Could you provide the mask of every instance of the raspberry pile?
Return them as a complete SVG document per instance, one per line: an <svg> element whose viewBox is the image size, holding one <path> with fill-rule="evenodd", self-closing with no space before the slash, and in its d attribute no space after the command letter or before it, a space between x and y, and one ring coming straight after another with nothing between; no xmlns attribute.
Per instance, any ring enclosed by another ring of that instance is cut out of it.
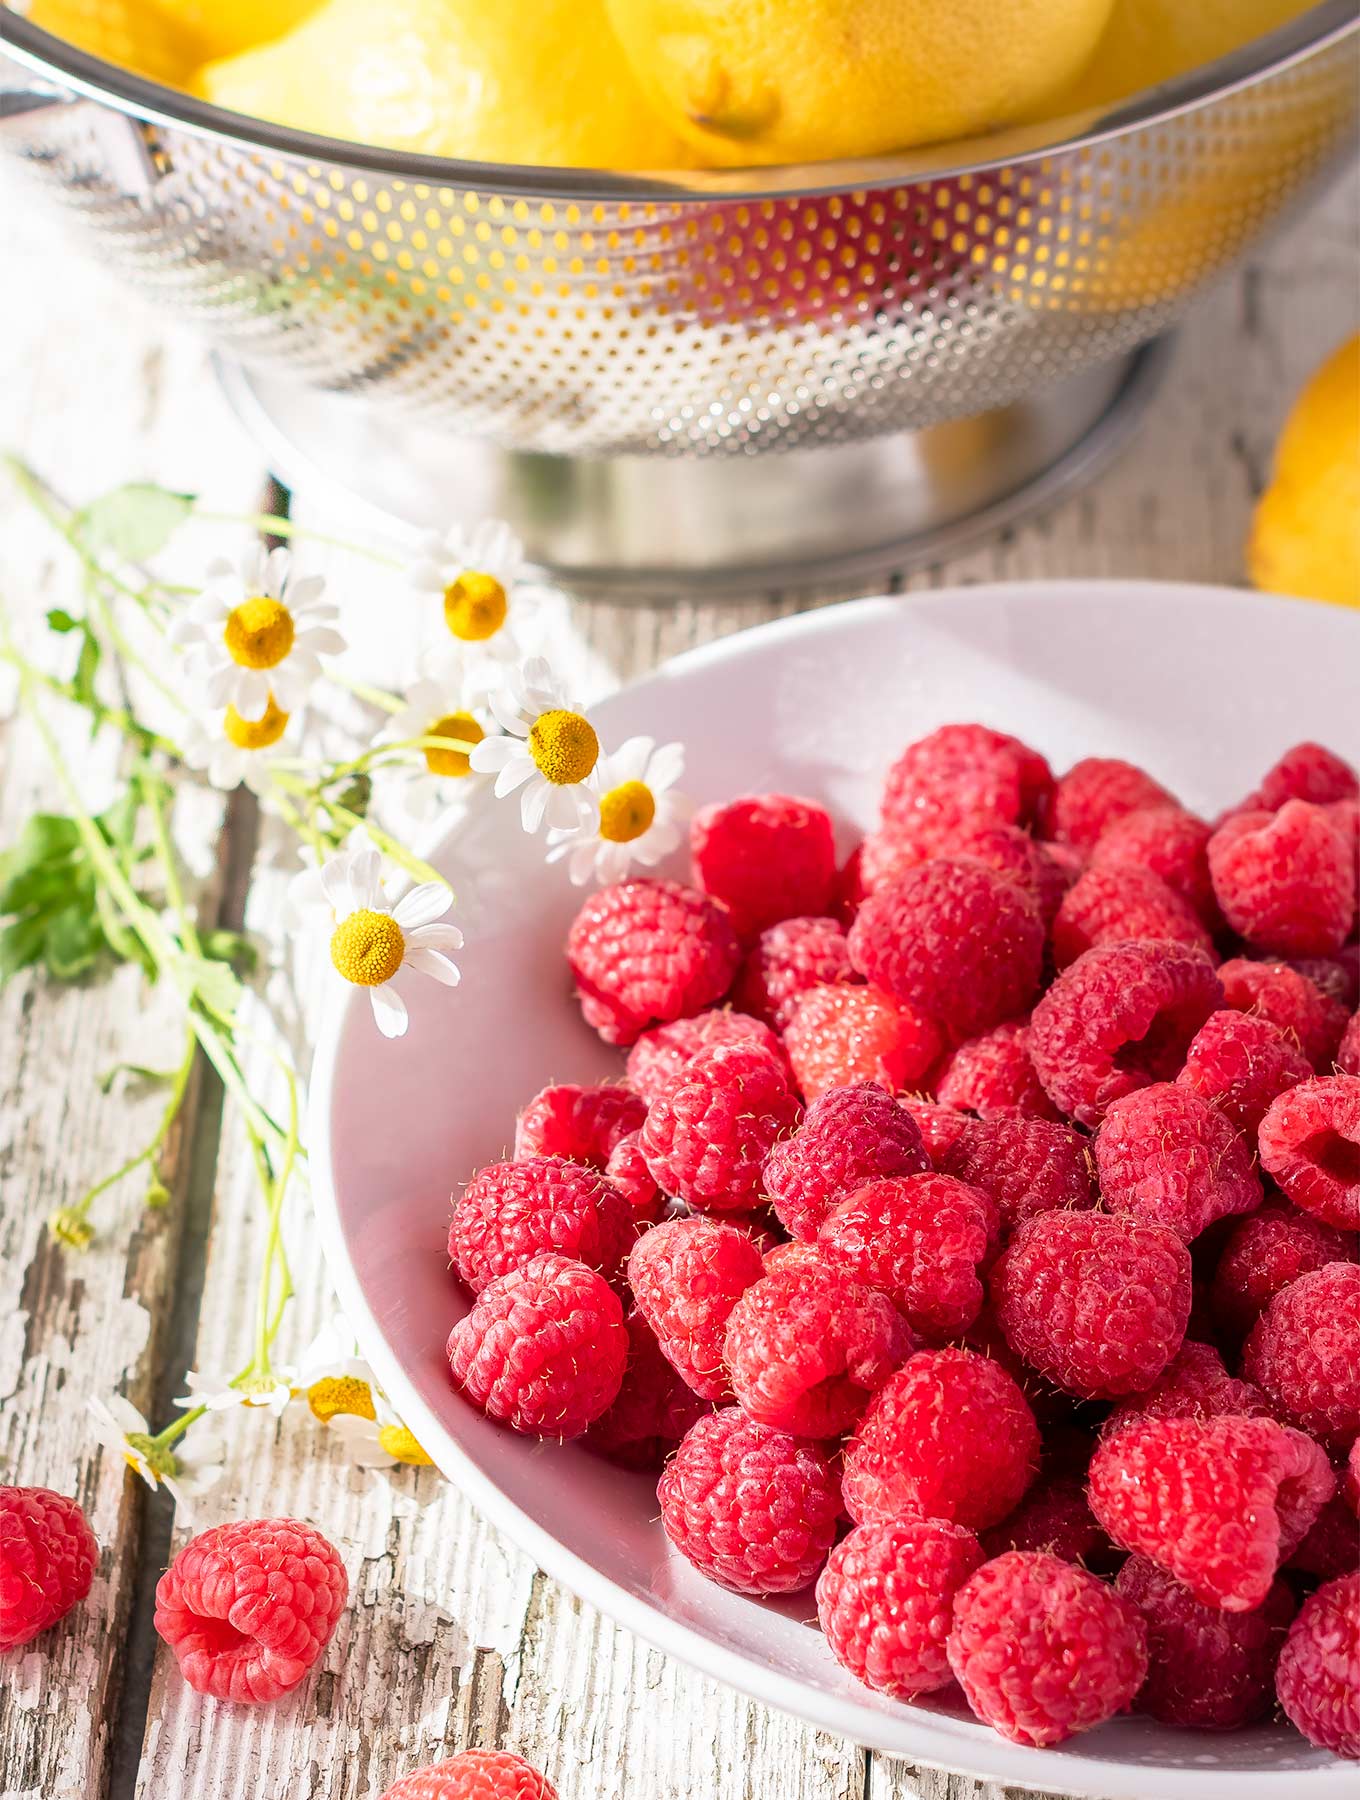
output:
<svg viewBox="0 0 1360 1800"><path fill-rule="evenodd" d="M904 1702L957 1684L977 1716L1017 1743L1048 1747L1131 1709L1173 1727L1234 1730L1281 1712L1317 1746L1355 1758L1360 1618L1360 1122L1355 771L1320 745L1295 745L1217 822L1188 810L1157 776L1121 758L1087 757L1062 775L1013 735L961 723L909 744L886 774L880 817L859 843L814 798L741 794L694 815L689 878L627 880L592 895L570 929L566 955L585 1023L621 1052L614 1081L544 1088L519 1113L513 1158L475 1171L453 1201L448 1257L467 1302L447 1341L451 1377L468 1401L515 1431L580 1443L624 1468L657 1471L660 1525L675 1552L708 1580L753 1598L810 1590L831 1655L866 1685Z"/></svg>

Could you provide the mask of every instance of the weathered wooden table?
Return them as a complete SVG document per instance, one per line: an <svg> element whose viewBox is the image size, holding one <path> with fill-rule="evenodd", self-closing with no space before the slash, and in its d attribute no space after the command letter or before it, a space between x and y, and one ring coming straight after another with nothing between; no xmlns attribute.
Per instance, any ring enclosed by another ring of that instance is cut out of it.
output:
<svg viewBox="0 0 1360 1800"><path fill-rule="evenodd" d="M343 1550L354 1597L319 1672L283 1704L251 1711L203 1703L184 1686L151 1629L152 1588L180 1531L168 1508L91 1442L84 1399L118 1390L163 1423L188 1367L219 1368L231 1360L253 1290L254 1235L246 1145L198 1077L173 1152L173 1204L144 1212L134 1190L108 1196L94 1246L79 1256L49 1242L44 1219L151 1134L158 1097L100 1101L95 1078L134 1046L138 1061L173 1060L171 1014L126 968L110 983L56 993L23 975L0 996L0 1480L55 1485L84 1503L104 1551L92 1597L54 1638L0 1660L0 1800L289 1800L375 1797L397 1773L468 1743L507 1744L546 1769L566 1800L995 1800L996 1788L878 1758L752 1703L643 1645L539 1573L432 1471L375 1474L350 1467L321 1431L252 1414L231 1420L225 1481L200 1504L200 1523L266 1511L310 1518ZM1357 181L1352 177L1199 308L1178 341L1172 375L1134 447L1094 486L1043 517L909 577L905 589L981 579L1108 575L1238 582L1244 531L1286 403L1312 365L1358 321ZM251 510L263 484L259 456L219 399L196 339L173 333L65 248L57 230L6 188L0 206L16 228L0 290L0 444L20 451L69 497L82 498L136 475L197 492L224 510ZM574 625L613 679L626 680L678 650L803 604L774 593L759 602L576 606ZM250 807L235 805L187 826L198 835L203 914L274 929L279 877L260 865ZM61 605L76 577L55 543L0 485L0 589L12 610ZM0 844L51 790L27 731L0 724ZM298 1350L328 1310L326 1276L301 1208L290 1223L300 1294L285 1354ZM0 672L0 720L12 710L13 693Z"/></svg>

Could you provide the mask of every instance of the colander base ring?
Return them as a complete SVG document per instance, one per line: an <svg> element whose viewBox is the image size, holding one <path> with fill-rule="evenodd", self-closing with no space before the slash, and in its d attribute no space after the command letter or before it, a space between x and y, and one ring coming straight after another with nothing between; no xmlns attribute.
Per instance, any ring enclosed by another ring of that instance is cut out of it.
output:
<svg viewBox="0 0 1360 1800"><path fill-rule="evenodd" d="M1139 424L1166 370L1171 342L1164 338L1121 360L1070 377L997 411L920 430L781 454L703 458L640 456L573 458L512 451L403 422L354 398L305 387L214 357L225 395L280 482L390 536L494 516L508 519L534 561L577 592L657 600L689 591L741 593L838 585L881 576L941 557L965 542L1051 504L1103 469Z"/></svg>

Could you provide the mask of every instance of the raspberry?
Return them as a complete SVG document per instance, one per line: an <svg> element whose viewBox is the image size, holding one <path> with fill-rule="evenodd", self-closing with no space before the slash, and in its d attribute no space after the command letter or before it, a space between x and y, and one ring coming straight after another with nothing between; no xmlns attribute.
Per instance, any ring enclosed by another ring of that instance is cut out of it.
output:
<svg viewBox="0 0 1360 1800"><path fill-rule="evenodd" d="M1286 1418L1339 1452L1345 1450L1360 1433L1360 1268L1354 1262L1338 1262L1304 1274L1276 1294L1260 1316L1244 1346L1241 1372L1264 1392Z"/></svg>
<svg viewBox="0 0 1360 1800"><path fill-rule="evenodd" d="M693 1016L659 1025L643 1033L629 1051L626 1068L627 1082L648 1104L657 1098L700 1052L738 1044L762 1049L787 1067L784 1049L778 1037L763 1022L739 1012L723 1008L704 1011Z"/></svg>
<svg viewBox="0 0 1360 1800"><path fill-rule="evenodd" d="M1222 1245L1211 1288L1211 1302L1216 1322L1230 1339L1240 1342L1275 1295L1301 1276L1333 1262L1358 1260L1354 1240L1283 1202L1268 1202L1259 1212L1239 1222Z"/></svg>
<svg viewBox="0 0 1360 1800"><path fill-rule="evenodd" d="M1360 1515L1360 1438L1351 1446L1345 1466L1342 1472L1341 1495L1353 1513Z"/></svg>
<svg viewBox="0 0 1360 1800"><path fill-rule="evenodd" d="M765 929L748 952L733 991L733 1004L781 1033L787 1026L800 996L810 988L858 980L850 966L845 930L834 918L804 917L787 919Z"/></svg>
<svg viewBox="0 0 1360 1800"><path fill-rule="evenodd" d="M1321 1580L1328 1580L1355 1571L1360 1565L1360 1535L1357 1531L1355 1515L1339 1495L1327 1503L1302 1542L1289 1559L1286 1567L1310 1574Z"/></svg>
<svg viewBox="0 0 1360 1800"><path fill-rule="evenodd" d="M1170 1080L1179 1072L1189 1043L1210 1013L1220 1007L1222 990L1209 959L1192 946L1159 941L1135 941L1093 947L1062 973L1035 1006L1031 1022L1029 1050L1042 1084L1062 1114L1094 1128L1112 1101L1154 1081Z"/></svg>
<svg viewBox="0 0 1360 1800"><path fill-rule="evenodd" d="M411 1772L388 1788L379 1800L557 1800L557 1791L547 1779L519 1757L502 1750L470 1749L442 1762Z"/></svg>
<svg viewBox="0 0 1360 1800"><path fill-rule="evenodd" d="M199 1534L184 1546L156 1585L154 1629L172 1650L186 1683L197 1692L222 1700L246 1703L273 1701L300 1683L325 1650L348 1594L345 1569L334 1547L310 1525L290 1518L232 1521Z"/></svg>
<svg viewBox="0 0 1360 1800"><path fill-rule="evenodd" d="M722 997L734 976L740 951L727 911L707 896L672 881L636 880L604 888L587 898L569 930L567 954L585 1019L607 1043L629 1046L651 1024L693 1015Z"/></svg>
<svg viewBox="0 0 1360 1800"><path fill-rule="evenodd" d="M1051 1210L1088 1210L1096 1201L1093 1167L1086 1140L1070 1127L1049 1121L1005 1117L966 1122L953 1142L937 1159L941 1171L986 1192L998 1207L1002 1232L1009 1232L1026 1219Z"/></svg>
<svg viewBox="0 0 1360 1800"><path fill-rule="evenodd" d="M647 1107L640 1095L618 1084L597 1086L555 1085L543 1089L520 1113L517 1120L514 1153L517 1162L534 1157L555 1157L573 1160L603 1172L618 1141L641 1127Z"/></svg>
<svg viewBox="0 0 1360 1800"><path fill-rule="evenodd" d="M1275 1025L1283 1037L1296 1043L1318 1073L1328 1072L1348 1021L1345 1008L1286 963L1235 959L1220 965L1219 974L1228 1008L1258 1016Z"/></svg>
<svg viewBox="0 0 1360 1800"><path fill-rule="evenodd" d="M857 1526L834 1550L816 1585L820 1625L837 1660L867 1686L902 1700L947 1686L952 1678L945 1649L956 1592L983 1560L976 1536L960 1525L940 1520L896 1519Z"/></svg>
<svg viewBox="0 0 1360 1800"><path fill-rule="evenodd" d="M1047 928L1051 925L1065 895L1077 877L1078 869L1054 856L1052 849L1015 826L995 825L962 833L950 848L949 854L955 858L977 861L1017 882L1031 895Z"/></svg>
<svg viewBox="0 0 1360 1800"><path fill-rule="evenodd" d="M641 1236L628 1259L628 1278L640 1312L655 1335L662 1354L696 1394L717 1402L731 1396L722 1351L728 1317L739 1296L765 1273L761 1253L747 1234L734 1226L703 1219L677 1219L661 1225Z"/></svg>
<svg viewBox="0 0 1360 1800"><path fill-rule="evenodd" d="M1304 800L1320 805L1356 798L1360 793L1356 772L1341 758L1315 742L1306 741L1289 748L1266 774L1257 790L1247 797L1236 811L1262 810L1275 813L1290 800Z"/></svg>
<svg viewBox="0 0 1360 1800"><path fill-rule="evenodd" d="M1280 1655L1276 1678L1276 1693L1285 1714L1309 1741L1349 1760L1360 1758L1360 1575L1349 1574L1327 1584L1303 1603Z"/></svg>
<svg viewBox="0 0 1360 1800"><path fill-rule="evenodd" d="M1258 1138L1262 1165L1296 1206L1327 1223L1352 1232L1360 1228L1360 1077L1341 1075L1304 1081L1277 1096L1261 1121Z"/></svg>
<svg viewBox="0 0 1360 1800"><path fill-rule="evenodd" d="M908 1111L873 1081L830 1089L813 1100L796 1132L775 1145L767 1157L763 1173L764 1186L784 1227L796 1238L812 1240L827 1215L841 1198L872 1181L926 1171L929 1165L918 1126Z"/></svg>
<svg viewBox="0 0 1360 1800"><path fill-rule="evenodd" d="M781 794L744 797L703 808L691 821L690 839L695 885L727 906L739 936L749 941L766 927L797 916L825 914L830 904L837 876L833 828L829 813L813 802Z"/></svg>
<svg viewBox="0 0 1360 1800"><path fill-rule="evenodd" d="M958 1337L978 1315L984 1295L978 1271L998 1233L996 1204L984 1193L944 1174L920 1173L866 1184L839 1202L823 1222L817 1238L831 1262L853 1279L886 1294L916 1332L935 1342Z"/></svg>
<svg viewBox="0 0 1360 1800"><path fill-rule="evenodd" d="M650 1105L640 1140L647 1166L660 1188L698 1210L725 1213L747 1210L761 1200L761 1170L767 1152L779 1138L795 1129L801 1110L780 1066L766 1051L752 1046L731 1045L698 1053Z"/></svg>
<svg viewBox="0 0 1360 1800"><path fill-rule="evenodd" d="M798 1268L766 1274L742 1293L729 1315L724 1344L724 1356L735 1397L750 1417L803 1438L837 1437L854 1425L869 1399L915 1346L913 1335L888 1298L832 1269Z"/></svg>
<svg viewBox="0 0 1360 1800"><path fill-rule="evenodd" d="M1181 1238L1165 1227L1092 1212L1043 1212L1020 1225L991 1273L991 1297L1006 1340L1019 1356L1065 1391L1086 1398L1112 1398L1145 1390L1171 1362L1184 1337L1191 1301L1191 1262Z"/></svg>
<svg viewBox="0 0 1360 1800"><path fill-rule="evenodd" d="M671 1543L708 1578L739 1593L766 1595L799 1591L813 1582L835 1540L840 1507L834 1463L821 1447L747 1418L738 1407L730 1407L701 1419L690 1429L657 1485L662 1524Z"/></svg>
<svg viewBox="0 0 1360 1800"><path fill-rule="evenodd" d="M1324 812L1305 801L1290 800L1277 813L1254 812L1239 814L1222 824L1209 843L1208 857L1215 892L1226 921L1250 943L1282 956L1328 955L1344 943L1356 913L1356 873L1348 846Z"/></svg>
<svg viewBox="0 0 1360 1800"><path fill-rule="evenodd" d="M628 1204L635 1227L646 1227L660 1222L665 1213L665 1199L648 1170L641 1147L640 1131L631 1131L618 1140L609 1157L605 1171L607 1181Z"/></svg>
<svg viewBox="0 0 1360 1800"><path fill-rule="evenodd" d="M1024 1010L1038 989L1044 941L1043 926L1033 900L1017 884L976 863L940 859L917 868L867 898L848 933L851 962L868 980L943 1024L956 1039L972 1036Z"/></svg>
<svg viewBox="0 0 1360 1800"><path fill-rule="evenodd" d="M891 767L885 781L882 810L885 826L929 835L942 845L962 830L996 824L1028 826L1038 822L1052 792L1053 776L1044 758L1017 739L975 723L945 725L907 748Z"/></svg>
<svg viewBox="0 0 1360 1800"><path fill-rule="evenodd" d="M461 1281L476 1295L493 1280L549 1251L572 1258L600 1271L608 1281L615 1279L635 1236L631 1209L622 1196L596 1170L553 1156L534 1156L525 1160L490 1165L474 1174L455 1205L448 1238L448 1253Z"/></svg>
<svg viewBox="0 0 1360 1800"><path fill-rule="evenodd" d="M1112 1410L1102 1430L1107 1437L1129 1422L1152 1418L1189 1417L1202 1419L1229 1414L1254 1417L1274 1417L1273 1409L1260 1389L1229 1374L1216 1347L1188 1338L1156 1383Z"/></svg>
<svg viewBox="0 0 1360 1800"><path fill-rule="evenodd" d="M1038 1468L1039 1432L1021 1389L998 1363L969 1349L922 1350L909 1358L871 1401L844 1451L842 1490L846 1509L857 1524L908 1515L950 1520L979 1531L1002 1520L1018 1504Z"/></svg>
<svg viewBox="0 0 1360 1800"><path fill-rule="evenodd" d="M1360 1077L1360 1012L1352 1015L1346 1027L1336 1053L1335 1065L1338 1071L1354 1077Z"/></svg>
<svg viewBox="0 0 1360 1800"><path fill-rule="evenodd" d="M746 1212L724 1215L723 1222L731 1225L745 1233L763 1257L784 1241L784 1234L771 1208L763 1205Z"/></svg>
<svg viewBox="0 0 1360 1800"><path fill-rule="evenodd" d="M1010 1741L1042 1748L1055 1745L1126 1710L1147 1676L1147 1631L1139 1609L1090 1572L1058 1557L1035 1551L1010 1551L984 1564L956 1594L947 1658L974 1713Z"/></svg>
<svg viewBox="0 0 1360 1800"><path fill-rule="evenodd" d="M1039 1551L1103 1571L1118 1562L1118 1554L1089 1509L1082 1476L1062 1473L1042 1477L1005 1521L984 1535L984 1546L990 1558L1011 1551Z"/></svg>
<svg viewBox="0 0 1360 1800"><path fill-rule="evenodd" d="M1269 1419L1225 1415L1204 1419L1188 1416L1134 1420L1108 1435L1091 1458L1089 1500L1096 1517L1117 1544L1151 1559L1206 1605L1230 1612L1252 1611L1264 1603L1280 1563L1300 1543L1336 1485L1322 1449L1303 1434Z"/></svg>
<svg viewBox="0 0 1360 1800"><path fill-rule="evenodd" d="M924 1148L934 1166L944 1169L944 1160L952 1147L973 1122L967 1116L914 1095L900 1095L898 1103L915 1121L921 1133ZM959 1173L951 1167L947 1172Z"/></svg>
<svg viewBox="0 0 1360 1800"><path fill-rule="evenodd" d="M1058 1115L1041 1084L1029 1054L1029 1019L1009 1020L958 1046L945 1061L936 1082L936 1093L941 1104L986 1118L1009 1116L1056 1120Z"/></svg>
<svg viewBox="0 0 1360 1800"><path fill-rule="evenodd" d="M1360 1005L1360 944L1347 944L1334 957L1292 958L1289 965L1312 982L1326 997L1337 1000L1351 1011Z"/></svg>
<svg viewBox="0 0 1360 1800"><path fill-rule="evenodd" d="M1219 1218L1250 1212L1262 1203L1262 1189L1246 1138L1208 1101L1185 1086L1158 1082L1115 1101L1106 1112L1093 1143L1100 1193L1109 1211L1149 1223L1166 1225L1188 1243Z"/></svg>
<svg viewBox="0 0 1360 1800"><path fill-rule="evenodd" d="M1190 1043L1176 1082L1207 1099L1250 1139L1254 1140L1263 1117L1277 1096L1311 1075L1311 1065L1298 1047L1284 1039L1276 1027L1260 1017L1228 1010L1213 1011Z"/></svg>
<svg viewBox="0 0 1360 1800"><path fill-rule="evenodd" d="M922 1077L938 1055L942 1043L935 1024L914 1007L891 997L874 986L822 986L807 991L795 1001L785 1033L785 1045L798 1087L808 1101L831 1089L866 1081L874 1081L892 1093L909 1086Z"/></svg>
<svg viewBox="0 0 1360 1800"><path fill-rule="evenodd" d="M1153 1562L1137 1554L1127 1559L1114 1581L1115 1591L1137 1607L1148 1629L1149 1673L1136 1701L1136 1709L1170 1725L1216 1730L1233 1730L1266 1718L1273 1708L1275 1668L1296 1604L1283 1581L1273 1582L1260 1609L1231 1613L1203 1604Z"/></svg>
<svg viewBox="0 0 1360 1800"><path fill-rule="evenodd" d="M619 1465L636 1469L659 1468L693 1423L711 1409L689 1386L663 1354L649 1325L640 1313L632 1313L626 1321L629 1341L628 1360L617 1398L584 1435L589 1446Z"/></svg>
<svg viewBox="0 0 1360 1800"><path fill-rule="evenodd" d="M1206 822L1174 806L1159 806L1127 813L1103 832L1091 855L1093 869L1142 869L1158 877L1192 907L1197 915L1212 931L1222 923L1208 870L1207 847L1213 831Z"/></svg>
<svg viewBox="0 0 1360 1800"><path fill-rule="evenodd" d="M1088 758L1076 763L1056 784L1048 814L1046 835L1090 855L1107 830L1129 814L1153 808L1179 807L1174 797L1142 769L1119 759Z"/></svg>
<svg viewBox="0 0 1360 1800"><path fill-rule="evenodd" d="M469 1313L452 1328L446 1348L454 1383L489 1416L522 1433L566 1440L580 1435L610 1407L620 1391L630 1343L619 1299L599 1274L561 1255L541 1255L494 1280L481 1291Z"/></svg>
<svg viewBox="0 0 1360 1800"><path fill-rule="evenodd" d="M99 1547L77 1502L43 1487L0 1486L0 1652L23 1645L61 1619L88 1594L99 1557Z"/></svg>
<svg viewBox="0 0 1360 1800"><path fill-rule="evenodd" d="M1170 940L1194 946L1215 960L1212 939L1194 908L1156 875L1147 870L1124 867L1089 867L1065 896L1052 923L1052 945L1056 967L1063 970L1094 945L1134 939Z"/></svg>

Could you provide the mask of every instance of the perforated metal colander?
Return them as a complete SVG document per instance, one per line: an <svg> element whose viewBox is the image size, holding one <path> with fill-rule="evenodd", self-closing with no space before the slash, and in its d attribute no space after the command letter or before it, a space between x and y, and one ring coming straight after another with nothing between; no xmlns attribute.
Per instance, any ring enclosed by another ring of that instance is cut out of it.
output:
<svg viewBox="0 0 1360 1800"><path fill-rule="evenodd" d="M575 454L732 452L832 444L1000 408L1047 382L1131 350L1157 332L1334 164L1354 126L1360 87L1360 25L1353 0L1330 0L1284 30L1115 114L864 164L653 178L463 163L362 148L240 118L99 63L1 10L7 55L0 59L0 140L68 208L101 254L168 306L199 321L229 355L509 448Z"/></svg>

